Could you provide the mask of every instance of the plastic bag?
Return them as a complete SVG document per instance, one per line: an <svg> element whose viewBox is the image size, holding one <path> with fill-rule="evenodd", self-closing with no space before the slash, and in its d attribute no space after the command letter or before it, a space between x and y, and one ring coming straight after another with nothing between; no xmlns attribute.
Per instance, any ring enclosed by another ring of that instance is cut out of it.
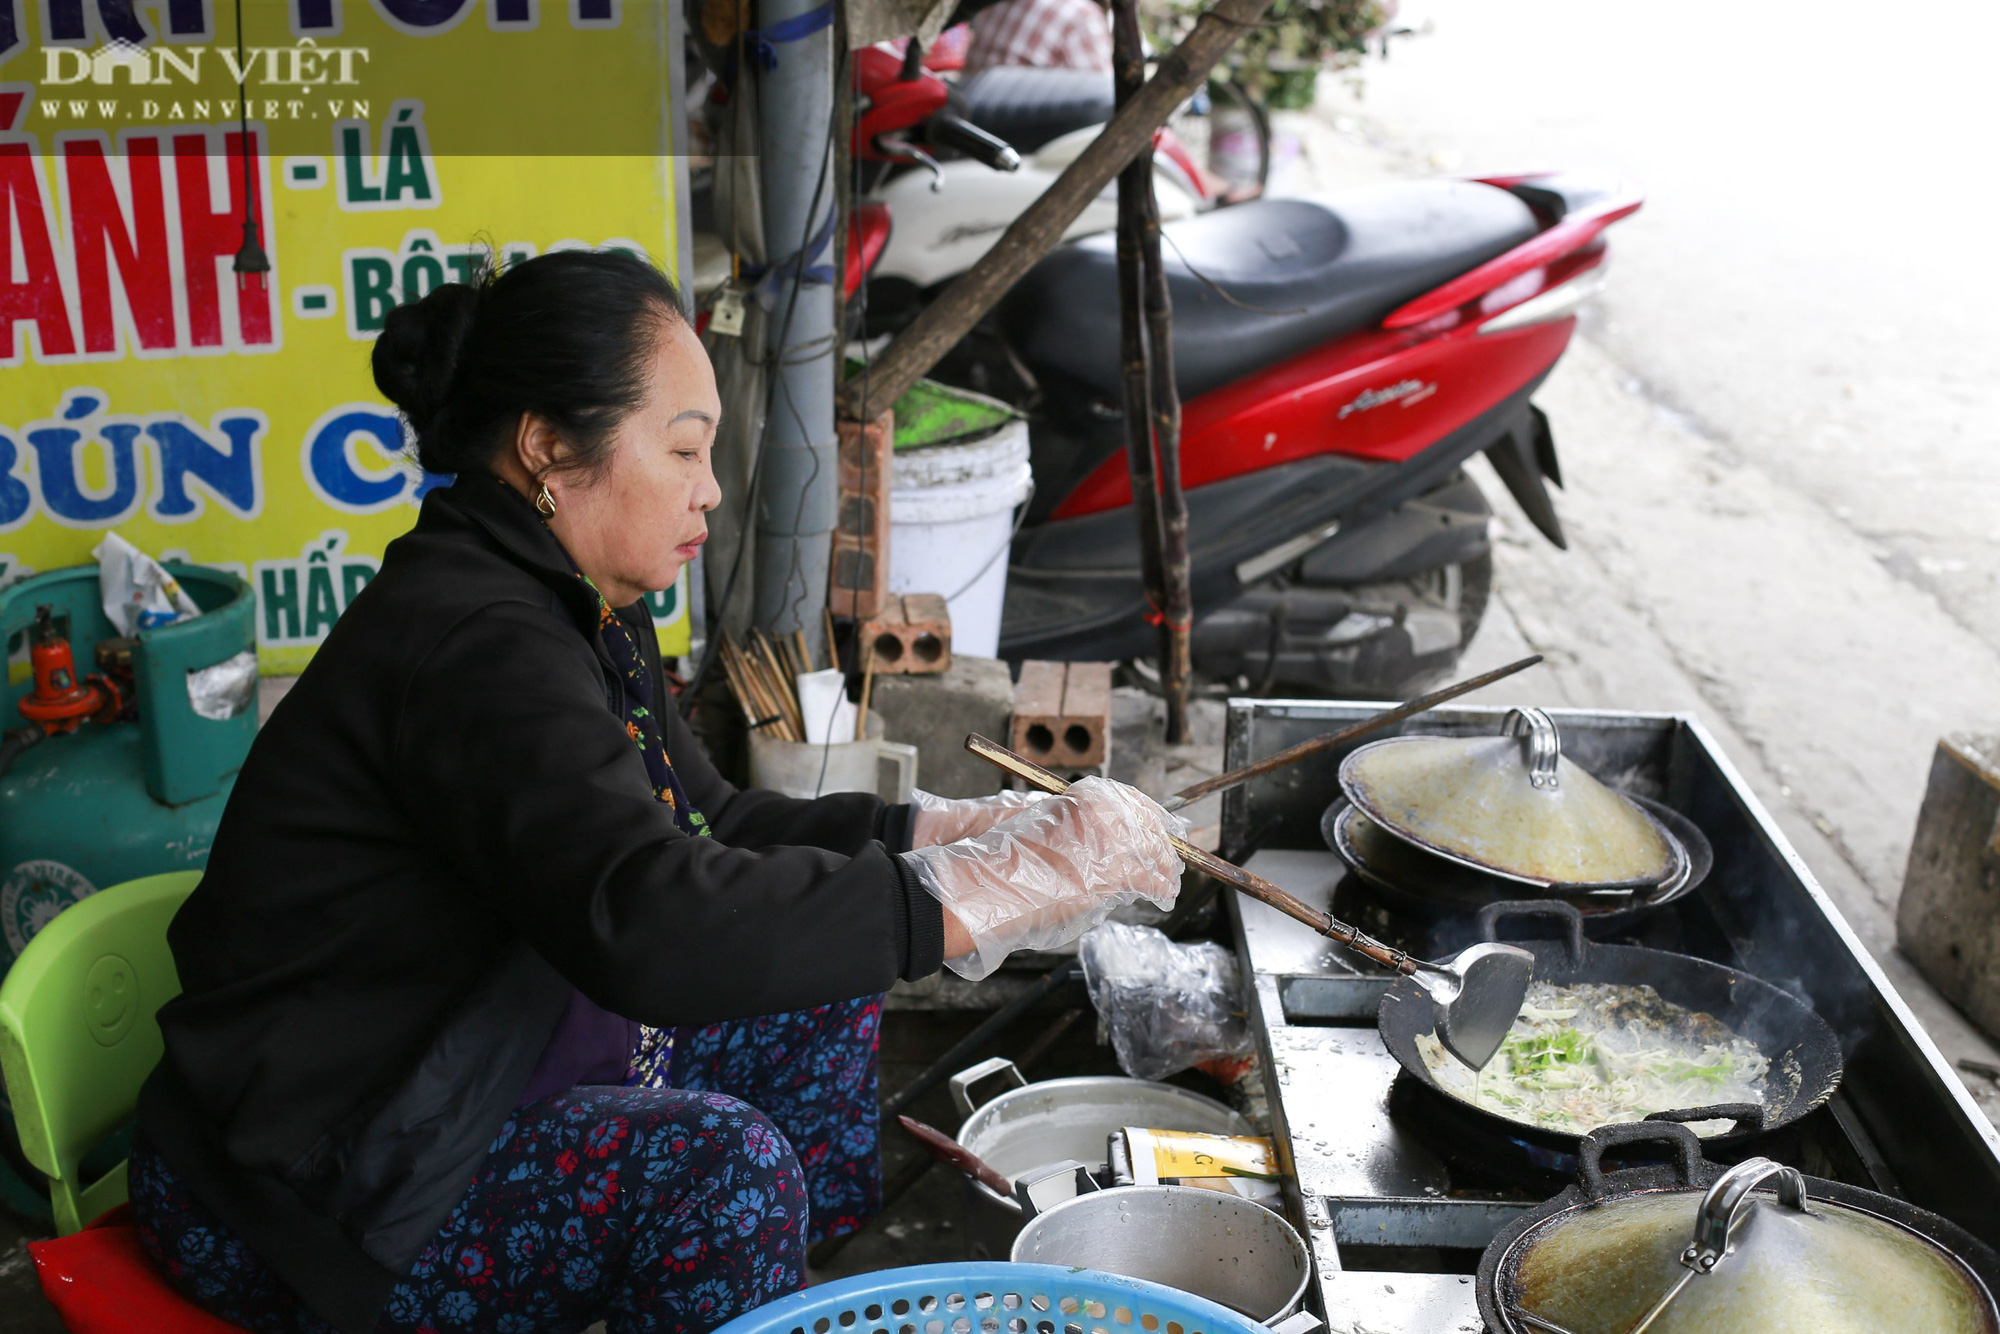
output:
<svg viewBox="0 0 2000 1334"><path fill-rule="evenodd" d="M120 636L129 637L141 631L202 614L199 606L157 561L110 531L92 552L99 564L101 602L107 618Z"/></svg>
<svg viewBox="0 0 2000 1334"><path fill-rule="evenodd" d="M258 664L255 650L245 650L229 658L205 668L188 670L187 688L191 710L204 719L223 721L239 716L249 708L255 700L258 681Z"/></svg>
<svg viewBox="0 0 2000 1334"><path fill-rule="evenodd" d="M1204 1061L1249 1055L1253 1050L1236 959L1216 943L1177 945L1156 929L1109 922L1083 936L1079 952L1088 992L1121 1067L1131 1077L1156 1080Z"/></svg>

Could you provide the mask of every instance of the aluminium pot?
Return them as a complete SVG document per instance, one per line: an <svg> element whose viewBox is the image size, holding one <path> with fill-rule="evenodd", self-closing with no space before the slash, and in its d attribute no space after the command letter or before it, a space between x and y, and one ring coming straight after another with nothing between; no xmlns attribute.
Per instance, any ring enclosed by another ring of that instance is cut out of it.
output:
<svg viewBox="0 0 2000 1334"><path fill-rule="evenodd" d="M1092 1164L1104 1163L1108 1136L1126 1126L1228 1135L1255 1134L1243 1117L1217 1101L1171 1085L1121 1077L1076 1077L1028 1083L1011 1061L997 1057L971 1066L948 1081L954 1102L965 1117L955 1139L1007 1178L1017 1179L1067 1159ZM967 1177L961 1219L969 1259L993 1259L1007 1255L1024 1220L1022 1205ZM1013 1087L981 1104L974 1100L980 1086L997 1077Z"/></svg>
<svg viewBox="0 0 2000 1334"><path fill-rule="evenodd" d="M1511 710L1498 737L1401 736L1369 743L1346 755L1339 768L1339 786L1350 803L1380 829L1438 859L1539 892L1564 894L1650 891L1685 881L1691 869L1689 853L1667 827L1631 799L1610 788L1563 755L1554 722L1539 708Z"/></svg>
<svg viewBox="0 0 2000 1334"><path fill-rule="evenodd" d="M1500 1231L1481 1257L1476 1294L1489 1334L1845 1334L1997 1334L2000 1318L1993 1296L2000 1279L2000 1256L1950 1221L1897 1199L1851 1185L1809 1177L1763 1157L1724 1170L1702 1160L1699 1141L1684 1126L1640 1123L1601 1128L1583 1140L1577 1183ZM1673 1162L1605 1173L1600 1162L1605 1149L1647 1142L1673 1150Z"/></svg>
<svg viewBox="0 0 2000 1334"><path fill-rule="evenodd" d="M1012 1245L1010 1259L1016 1263L1044 1263L1100 1271L1156 1282L1221 1303L1265 1325L1275 1325L1300 1309L1311 1274L1310 1253L1302 1237L1281 1216L1241 1196L1178 1184L1122 1187L1080 1194L1028 1219Z"/></svg>
<svg viewBox="0 0 2000 1334"><path fill-rule="evenodd" d="M1756 1045L1770 1062L1765 1104L1727 1104L1656 1112L1647 1120L1657 1122L1732 1121L1730 1129L1702 1140L1709 1155L1722 1159L1776 1151L1792 1137L1798 1120L1830 1100L1841 1079L1844 1064L1837 1039L1825 1021L1800 998L1741 970L1666 950L1588 942L1575 909L1561 902L1535 900L1489 905L1478 913L1481 940L1497 939L1499 920L1510 917L1554 917L1565 927L1565 940L1512 940L1535 955L1533 978L1559 986L1592 983L1651 986L1664 1000L1713 1017ZM1432 1031L1432 1008L1426 994L1410 979L1399 979L1387 990L1377 1015L1379 1036L1403 1069L1390 1088L1391 1116L1418 1130L1435 1150L1462 1167L1524 1187L1546 1189L1576 1176L1581 1135L1514 1120L1464 1101L1439 1087L1416 1046L1417 1037Z"/></svg>

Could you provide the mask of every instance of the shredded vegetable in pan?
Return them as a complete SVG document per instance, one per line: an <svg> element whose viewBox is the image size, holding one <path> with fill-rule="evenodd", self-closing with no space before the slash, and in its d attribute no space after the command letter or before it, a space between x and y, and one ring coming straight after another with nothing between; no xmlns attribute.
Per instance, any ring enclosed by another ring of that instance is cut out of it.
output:
<svg viewBox="0 0 2000 1334"><path fill-rule="evenodd" d="M1605 1124L1640 1120L1652 1112L1730 1103L1764 1104L1769 1061L1752 1041L1738 1035L1710 1015L1675 1005L1646 985L1586 984L1564 987L1535 982L1497 1056L1477 1072L1453 1058L1431 1033L1418 1037L1416 1046L1440 1088L1488 1112L1539 1127L1582 1135ZM1697 1135L1722 1134L1732 1122L1717 1120L1690 1124Z"/></svg>

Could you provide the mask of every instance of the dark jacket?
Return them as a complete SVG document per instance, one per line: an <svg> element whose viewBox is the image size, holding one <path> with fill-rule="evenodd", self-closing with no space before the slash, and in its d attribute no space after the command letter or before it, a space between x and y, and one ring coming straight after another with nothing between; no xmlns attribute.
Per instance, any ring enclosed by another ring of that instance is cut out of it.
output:
<svg viewBox="0 0 2000 1334"><path fill-rule="evenodd" d="M686 837L659 800L620 719L621 679L595 643L596 604L524 499L486 476L428 494L415 529L389 546L380 573L351 605L256 741L225 812L203 880L168 933L184 992L160 1011L166 1056L141 1095L140 1128L173 1169L317 1311L351 1334L371 1328L385 1299L470 1183L575 990L609 1011L655 1026L701 1023L828 1003L936 971L942 955L942 913L890 848L907 848L908 810L856 793L805 801L733 788L716 773L672 708L661 710L675 772L715 836ZM652 627L636 606L622 611L653 653Z"/></svg>

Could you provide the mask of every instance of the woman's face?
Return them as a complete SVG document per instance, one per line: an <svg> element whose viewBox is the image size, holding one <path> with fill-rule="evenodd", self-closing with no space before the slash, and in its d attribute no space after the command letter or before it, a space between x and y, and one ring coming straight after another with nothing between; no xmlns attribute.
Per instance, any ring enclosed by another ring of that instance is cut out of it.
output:
<svg viewBox="0 0 2000 1334"><path fill-rule="evenodd" d="M556 472L546 477L557 507L549 527L611 606L623 606L645 594L670 587L707 537L706 513L721 501L712 468L711 455L720 406L711 364L695 333L684 321L669 321L654 351L644 402L615 429L607 466L595 474Z"/></svg>

